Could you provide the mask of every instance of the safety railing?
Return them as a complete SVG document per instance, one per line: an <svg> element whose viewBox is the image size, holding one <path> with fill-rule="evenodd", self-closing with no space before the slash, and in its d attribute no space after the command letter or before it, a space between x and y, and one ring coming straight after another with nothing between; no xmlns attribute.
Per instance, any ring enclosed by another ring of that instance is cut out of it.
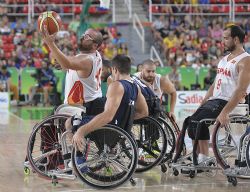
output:
<svg viewBox="0 0 250 192"><path fill-rule="evenodd" d="M160 57L157 51L154 46L151 46L150 51L150 59L155 60L156 58L159 62L161 67L165 66L164 65L161 58Z"/></svg>
<svg viewBox="0 0 250 192"><path fill-rule="evenodd" d="M112 22L115 23L116 21L116 5L115 0L112 0L112 5L111 3L112 9Z"/></svg>
<svg viewBox="0 0 250 192"><path fill-rule="evenodd" d="M188 14L191 15L213 16L217 16L221 15L224 16L228 16L231 21L235 21L234 20L235 15L239 16L250 15L250 4L248 3L237 3L236 4L234 0L229 0L229 3L219 4L177 4L179 5L173 4L154 4L153 5L152 0L149 0L149 21L152 22L152 17L155 15L167 15L169 14L177 16L183 16ZM169 9L170 10L173 10L173 8L178 10L178 11L170 13Z"/></svg>
<svg viewBox="0 0 250 192"><path fill-rule="evenodd" d="M129 14L129 18L133 17L132 16L132 7L131 0L124 0L124 3L127 7Z"/></svg>
<svg viewBox="0 0 250 192"><path fill-rule="evenodd" d="M137 14L135 13L133 16L133 27L136 31L141 41L142 45L142 51L144 54L145 50L145 31L143 26Z"/></svg>
<svg viewBox="0 0 250 192"><path fill-rule="evenodd" d="M61 11L57 12L62 16L72 16L72 19L76 14L80 14L82 11L82 4L75 4L73 0L72 1L72 3L66 4L54 4L57 6L52 6L52 4L47 4L49 3L43 4L38 4L34 3L34 0L28 0L28 3L24 4L2 4L1 6L8 9L9 8L16 9L20 10L17 12L13 11L11 12L7 12L7 15L10 16L19 16L26 17L28 18L28 22L30 23L32 18L37 17L40 13L42 11L38 11L39 9L42 10L52 10L57 9ZM91 7L99 7L99 5L97 4L92 4Z"/></svg>

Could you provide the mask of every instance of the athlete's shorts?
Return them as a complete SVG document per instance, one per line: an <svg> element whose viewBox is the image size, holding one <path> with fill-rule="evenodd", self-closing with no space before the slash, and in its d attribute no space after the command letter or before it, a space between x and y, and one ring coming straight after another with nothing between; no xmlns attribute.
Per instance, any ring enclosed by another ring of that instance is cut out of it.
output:
<svg viewBox="0 0 250 192"><path fill-rule="evenodd" d="M191 117L190 115L188 126L188 133L189 137L193 140L195 140L196 133L199 121L203 120L204 119L213 119L217 118L220 113L224 107L227 103L227 101L219 99L215 99L213 100L209 100L200 107L197 110ZM210 126L204 122L202 122L200 128L200 132L197 139L200 140L208 140L210 139L210 135L208 127Z"/></svg>

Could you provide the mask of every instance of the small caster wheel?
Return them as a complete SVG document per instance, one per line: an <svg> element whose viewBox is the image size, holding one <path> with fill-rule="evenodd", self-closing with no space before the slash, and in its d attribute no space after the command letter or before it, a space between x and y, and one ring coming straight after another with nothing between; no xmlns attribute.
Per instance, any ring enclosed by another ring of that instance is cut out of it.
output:
<svg viewBox="0 0 250 192"><path fill-rule="evenodd" d="M132 186L136 186L136 183L134 179L132 178L129 180Z"/></svg>
<svg viewBox="0 0 250 192"><path fill-rule="evenodd" d="M58 184L58 181L56 176L52 176L52 185L55 186Z"/></svg>
<svg viewBox="0 0 250 192"><path fill-rule="evenodd" d="M174 176L178 176L179 175L179 171L177 169L173 169L173 174Z"/></svg>
<svg viewBox="0 0 250 192"><path fill-rule="evenodd" d="M24 167L24 174L25 176L29 176L30 175L30 171L29 167Z"/></svg>
<svg viewBox="0 0 250 192"><path fill-rule="evenodd" d="M190 179L191 178L194 178L195 176L195 171L193 171L191 170L189 174Z"/></svg>
<svg viewBox="0 0 250 192"><path fill-rule="evenodd" d="M164 164L161 165L161 170L163 173L167 172L167 166Z"/></svg>
<svg viewBox="0 0 250 192"><path fill-rule="evenodd" d="M237 186L237 178L235 177L230 177L230 182L231 182L233 186ZM229 180L229 179L228 178L228 180Z"/></svg>
<svg viewBox="0 0 250 192"><path fill-rule="evenodd" d="M232 177L231 176L227 176L227 179L229 183L232 183Z"/></svg>

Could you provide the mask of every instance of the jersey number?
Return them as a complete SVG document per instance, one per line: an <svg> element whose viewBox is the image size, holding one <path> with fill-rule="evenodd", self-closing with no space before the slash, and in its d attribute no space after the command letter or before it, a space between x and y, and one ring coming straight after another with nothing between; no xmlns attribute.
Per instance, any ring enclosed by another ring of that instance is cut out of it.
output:
<svg viewBox="0 0 250 192"><path fill-rule="evenodd" d="M221 85L222 81L220 78L217 83L217 84L216 88L219 89Z"/></svg>

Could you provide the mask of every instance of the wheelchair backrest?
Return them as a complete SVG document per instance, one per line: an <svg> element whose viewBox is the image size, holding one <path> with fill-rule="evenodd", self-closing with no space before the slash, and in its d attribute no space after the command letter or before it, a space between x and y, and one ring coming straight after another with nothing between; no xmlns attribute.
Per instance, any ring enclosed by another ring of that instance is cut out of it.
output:
<svg viewBox="0 0 250 192"><path fill-rule="evenodd" d="M161 108L161 102L159 98L151 89L151 88L146 85L142 80L135 76L131 76L134 81L141 89L141 91L147 103L149 114L149 116L152 116L156 118L160 116Z"/></svg>
<svg viewBox="0 0 250 192"><path fill-rule="evenodd" d="M122 121L120 125L120 127L128 132L130 132L133 125L134 118L135 112L135 102L133 101L131 101L126 109L123 120Z"/></svg>

